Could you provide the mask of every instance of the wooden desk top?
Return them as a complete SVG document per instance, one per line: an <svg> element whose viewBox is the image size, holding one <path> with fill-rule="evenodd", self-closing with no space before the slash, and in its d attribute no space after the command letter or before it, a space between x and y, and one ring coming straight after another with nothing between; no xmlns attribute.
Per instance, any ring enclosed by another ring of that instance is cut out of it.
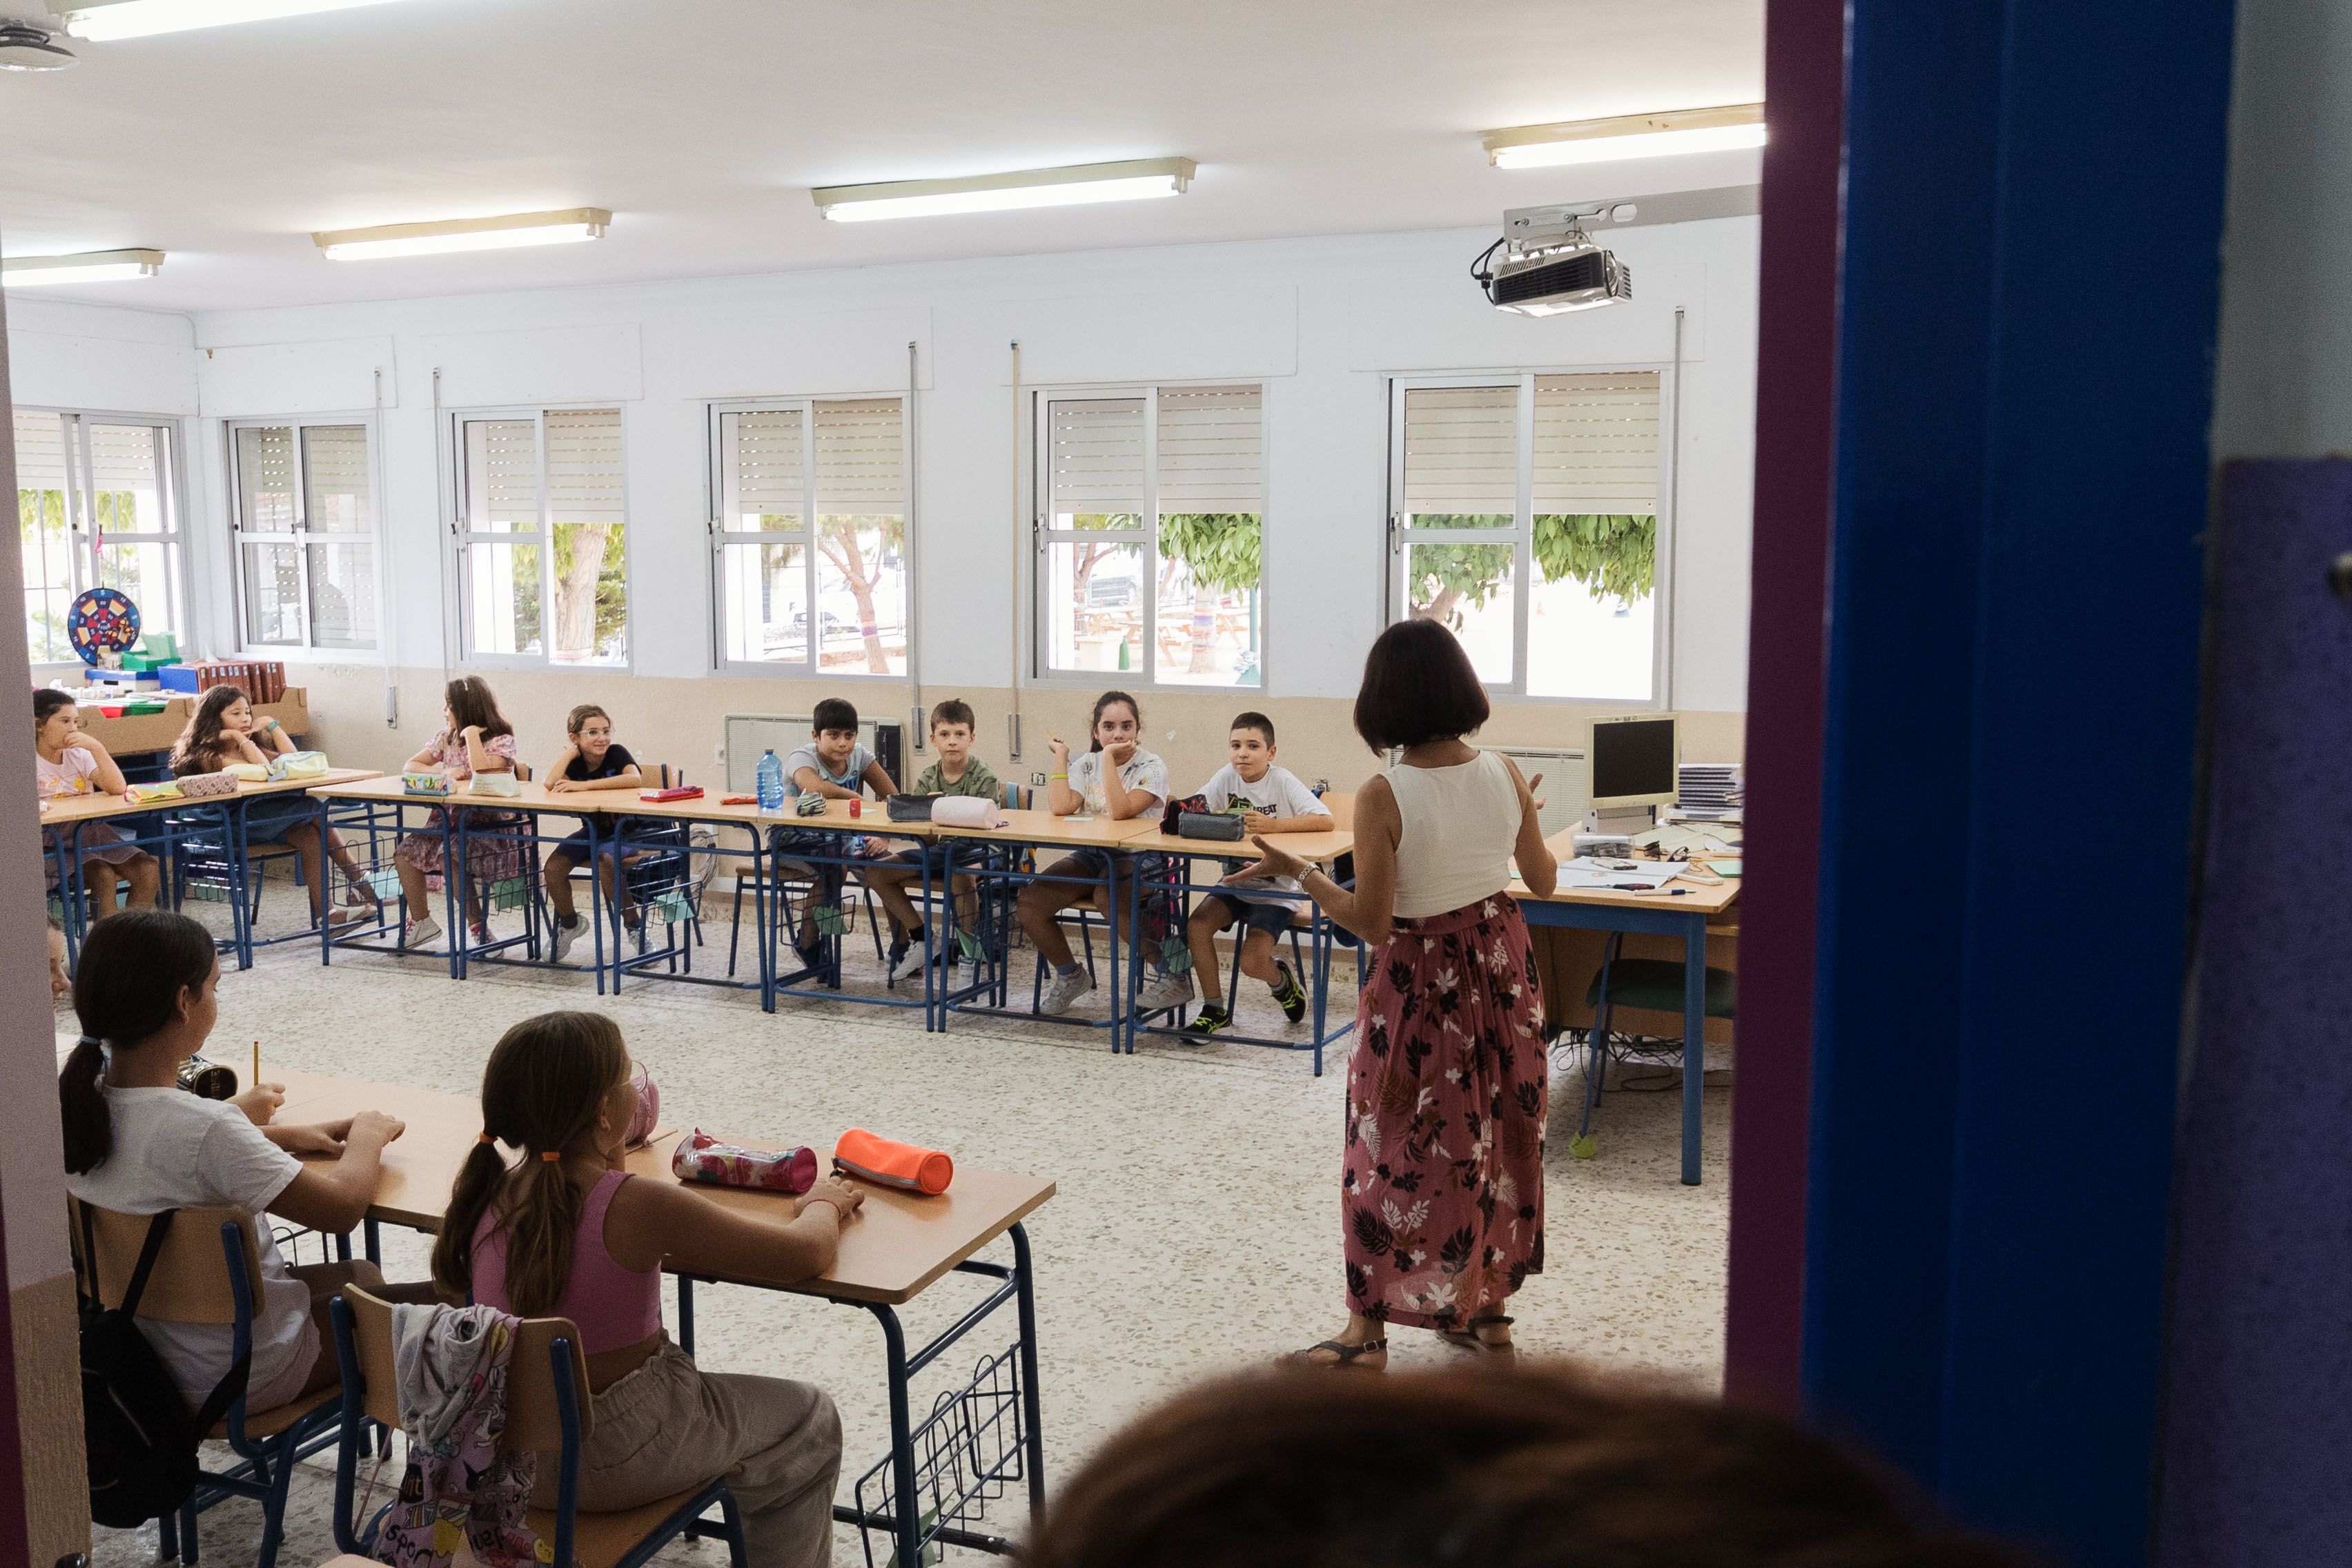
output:
<svg viewBox="0 0 2352 1568"><path fill-rule="evenodd" d="M789 1283L760 1277L737 1259L671 1258L673 1271L830 1299L894 1304L905 1303L1055 1195L1055 1184L1045 1178L960 1167L950 1191L933 1199L866 1185L866 1200L856 1218L845 1227L834 1269L819 1279ZM376 1110L407 1123L403 1136L386 1148L372 1218L416 1229L437 1230L458 1170L477 1142L480 1130L478 1104L473 1098L272 1068L264 1055L263 1079L285 1084L287 1097L277 1120L295 1123L333 1121L362 1110ZM677 1130L668 1130L629 1155L626 1167L634 1173L667 1182ZM791 1209L782 1195L694 1184L710 1200L790 1218ZM715 1134L751 1148L775 1146ZM821 1159L829 1155L829 1140L819 1145ZM218 1059L236 1062L233 1047Z"/></svg>
<svg viewBox="0 0 2352 1568"><path fill-rule="evenodd" d="M606 798L602 809L613 815L685 821L742 825L748 827L807 828L927 840L933 835L932 826L927 822L890 823L884 802L863 800L861 816L851 818L846 799L829 799L824 815L803 817L793 811L791 798L781 812L762 812L756 804L724 805L725 790L707 790L703 797L662 803L642 802L633 791L598 792Z"/></svg>
<svg viewBox="0 0 2352 1568"><path fill-rule="evenodd" d="M1009 824L1005 827L981 829L931 824L932 832L939 838L977 838L1075 847L1122 848L1139 836L1157 836L1158 815L1119 821L1105 817L1058 816L1047 811L1031 809L1013 810L999 808L998 816Z"/></svg>
<svg viewBox="0 0 2352 1568"><path fill-rule="evenodd" d="M585 796L549 794L541 783L523 783L514 796L478 794L459 785L445 797L407 793L400 774L366 775L351 782L334 783L310 790L314 796L333 800L405 804L422 806L457 805L494 809L557 813L577 816L593 815L602 807L584 804Z"/></svg>
<svg viewBox="0 0 2352 1568"><path fill-rule="evenodd" d="M1190 838L1160 834L1155 830L1141 837L1125 841L1120 847L1133 851L1210 858L1255 860L1258 850L1247 837L1232 842ZM1353 833L1346 829L1314 832L1292 832L1267 836L1273 843L1310 864L1328 865L1353 850Z"/></svg>
<svg viewBox="0 0 2352 1568"><path fill-rule="evenodd" d="M374 779L380 775L367 770L331 768L326 773L260 784L241 782L234 795L137 803L127 802L122 795L105 792L44 798L40 818L45 825L68 824L118 816L144 815L177 809L224 805L235 799L289 794L314 789L323 777L330 784Z"/></svg>
<svg viewBox="0 0 2352 1568"><path fill-rule="evenodd" d="M1682 863L1649 860L1631 856L1647 870L1654 866L1660 875L1660 887L1685 889L1682 897L1591 888L1557 888L1548 899L1539 900L1520 880L1514 879L1507 890L1512 897L1524 900L1659 909L1680 914L1718 914L1735 903L1739 892L1739 879L1727 879L1718 885L1706 885L1686 879L1666 880L1684 868ZM1545 843L1562 862L1574 858L1572 829L1549 837Z"/></svg>

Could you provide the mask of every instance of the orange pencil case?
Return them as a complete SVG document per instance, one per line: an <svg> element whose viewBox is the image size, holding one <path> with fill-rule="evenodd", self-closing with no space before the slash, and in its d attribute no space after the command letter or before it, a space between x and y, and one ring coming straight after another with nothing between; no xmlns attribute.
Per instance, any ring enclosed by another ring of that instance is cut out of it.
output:
<svg viewBox="0 0 2352 1568"><path fill-rule="evenodd" d="M881 1138L863 1130L852 1129L843 1134L836 1146L833 1163L838 1173L878 1184L935 1196L945 1192L952 1181L953 1164L949 1154Z"/></svg>

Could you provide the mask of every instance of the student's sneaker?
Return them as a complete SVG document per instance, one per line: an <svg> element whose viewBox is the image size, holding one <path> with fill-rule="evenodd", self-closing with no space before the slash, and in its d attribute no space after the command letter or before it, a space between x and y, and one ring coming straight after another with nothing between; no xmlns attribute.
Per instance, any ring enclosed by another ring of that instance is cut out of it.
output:
<svg viewBox="0 0 2352 1568"><path fill-rule="evenodd" d="M1095 989L1095 981L1086 969L1080 967L1070 973L1055 973L1050 979L1039 1005L1039 1011L1045 1016L1060 1016L1066 1013L1079 997Z"/></svg>
<svg viewBox="0 0 2352 1568"><path fill-rule="evenodd" d="M1147 1013L1175 1009L1189 1002L1194 994L1189 974L1163 973L1153 977L1138 990L1135 999L1136 1009Z"/></svg>
<svg viewBox="0 0 2352 1568"><path fill-rule="evenodd" d="M564 963L572 947L585 931L584 921L576 914L568 923L560 920L555 923L551 937L551 962L560 964Z"/></svg>
<svg viewBox="0 0 2352 1568"><path fill-rule="evenodd" d="M1298 980L1287 964L1277 963L1277 977L1270 988L1273 997L1281 1006L1288 1021L1294 1024L1300 1022L1307 1009L1307 996Z"/></svg>
<svg viewBox="0 0 2352 1568"><path fill-rule="evenodd" d="M401 942L402 948L427 949L442 935L442 929L432 916L426 915L410 921L404 932Z"/></svg>
<svg viewBox="0 0 2352 1568"><path fill-rule="evenodd" d="M1232 1026L1233 1019L1229 1011L1221 1004L1205 1004L1191 1022L1184 1026L1178 1037L1188 1044L1199 1044L1218 1032Z"/></svg>
<svg viewBox="0 0 2352 1568"><path fill-rule="evenodd" d="M932 957L932 946L928 935L920 940L894 944L894 954L889 972L889 980L896 982L919 977Z"/></svg>
<svg viewBox="0 0 2352 1568"><path fill-rule="evenodd" d="M488 947L493 941L491 928L487 921L474 922L469 926L470 941L475 947Z"/></svg>

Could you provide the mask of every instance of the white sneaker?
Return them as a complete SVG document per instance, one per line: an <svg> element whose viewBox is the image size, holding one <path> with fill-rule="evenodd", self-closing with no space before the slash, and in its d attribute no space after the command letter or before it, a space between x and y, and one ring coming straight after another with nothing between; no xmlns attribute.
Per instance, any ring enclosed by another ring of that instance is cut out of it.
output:
<svg viewBox="0 0 2352 1568"><path fill-rule="evenodd" d="M932 950L930 939L927 935L923 940L910 943L907 951L889 972L889 980L896 982L919 976L931 959Z"/></svg>
<svg viewBox="0 0 2352 1568"><path fill-rule="evenodd" d="M442 935L442 929L432 916L426 915L411 921L406 927L401 944L404 948L426 949Z"/></svg>
<svg viewBox="0 0 2352 1568"><path fill-rule="evenodd" d="M585 931L584 921L577 917L569 927L558 921L553 927L551 948L551 961L555 963L562 963L574 944Z"/></svg>
<svg viewBox="0 0 2352 1568"><path fill-rule="evenodd" d="M1189 974L1162 973L1138 989L1134 1004L1139 1011L1148 1013L1173 1009L1189 1002L1194 993Z"/></svg>
<svg viewBox="0 0 2352 1568"><path fill-rule="evenodd" d="M1079 997L1095 989L1095 980L1083 967L1068 973L1056 973L1051 977L1039 1005L1040 1012L1047 1016L1059 1016L1066 1013Z"/></svg>

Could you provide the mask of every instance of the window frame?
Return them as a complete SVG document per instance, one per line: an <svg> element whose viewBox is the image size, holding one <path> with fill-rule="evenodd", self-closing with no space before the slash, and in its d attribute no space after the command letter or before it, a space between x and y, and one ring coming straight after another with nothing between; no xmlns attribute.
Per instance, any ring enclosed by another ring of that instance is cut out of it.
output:
<svg viewBox="0 0 2352 1568"><path fill-rule="evenodd" d="M1383 627L1405 617L1411 604L1405 576L1410 542L1507 543L1514 545L1513 670L1509 682L1482 682L1490 696L1528 704L1667 710L1672 685L1676 505L1674 455L1678 441L1676 370L1671 360L1542 367L1470 374L1389 375ZM1532 694L1527 691L1534 563L1533 490L1536 382L1554 375L1659 374L1659 430L1654 574L1651 683L1647 698ZM1404 523L1405 395L1418 389L1513 387L1519 389L1516 409L1517 499L1511 529L1412 530Z"/></svg>
<svg viewBox="0 0 2352 1568"><path fill-rule="evenodd" d="M382 527L384 519L383 458L378 421L373 412L240 418L223 422L232 610L238 650L257 657L283 658L289 656L342 662L383 662L386 622L385 564ZM367 444L369 524L364 535L328 534L322 538L347 543L364 537L373 572L376 637L371 646L327 646L311 641L311 587L309 549L311 541L303 431L315 427L344 427L362 426ZM293 490L297 525L283 534L247 531L237 436L244 429L288 428L292 432ZM257 643L249 640L245 552L274 542L296 544L299 552L303 640L299 643Z"/></svg>
<svg viewBox="0 0 2352 1568"><path fill-rule="evenodd" d="M1028 626L1027 668L1023 685L1056 689L1100 691L1107 678L1137 691L1184 693L1235 692L1273 695L1270 643L1272 584L1269 492L1273 457L1271 425L1274 379L1264 374L1174 378L1134 383L1056 384L1032 388L1024 414L1029 421L1029 563L1017 589ZM1259 396L1260 544L1256 639L1258 678L1255 685L1222 685L1159 679L1159 596L1152 589L1160 552L1159 395L1165 389L1255 387ZM1146 666L1128 670L1057 670L1051 664L1052 629L1045 621L1046 581L1054 544L1132 541L1142 547L1144 562L1140 581ZM1106 400L1139 399L1144 416L1142 528L1132 530L1064 530L1050 526L1052 500L1052 403Z"/></svg>
<svg viewBox="0 0 2352 1568"><path fill-rule="evenodd" d="M905 386L880 391L842 392L711 401L706 405L706 502L707 566L711 636L709 653L712 672L728 676L875 685L909 685L915 680L917 574L913 400ZM858 669L825 670L822 666L822 621L817 601L815 408L820 404L896 401L900 414L902 549L905 578L906 669L897 674ZM805 660L739 660L730 657L725 584L726 556L730 546L760 543L801 545L811 634ZM803 527L797 533L727 528L724 416L786 412L801 413L803 446Z"/></svg>
<svg viewBox="0 0 2352 1568"><path fill-rule="evenodd" d="M195 640L190 574L196 554L188 549L187 464L184 422L179 416L28 404L16 407L12 414L38 415L73 422L63 435L67 481L65 518L75 597L99 584L105 538L130 544L152 543L164 547L172 618L184 649ZM100 534L94 521L95 468L86 428L91 424L154 429L163 432L163 469L157 492L173 526L164 531ZM60 660L32 658L28 641L28 664L37 674L89 668L78 656Z"/></svg>
<svg viewBox="0 0 2352 1568"><path fill-rule="evenodd" d="M637 665L636 604L633 563L635 528L630 503L629 421L627 402L612 398L538 404L499 405L446 410L450 457L446 494L449 511L447 570L454 616L448 641L459 661L495 668L602 671L634 675ZM559 661L551 657L554 617L553 529L547 418L551 414L614 411L620 426L623 552L620 565L626 605L623 623L625 658L615 663ZM474 646L472 606L472 561L477 534L471 527L467 497L468 477L465 428L470 422L532 421L537 458L538 521L531 532L485 531L478 535L479 543L530 542L542 552L540 566L541 649L537 654L486 651Z"/></svg>

